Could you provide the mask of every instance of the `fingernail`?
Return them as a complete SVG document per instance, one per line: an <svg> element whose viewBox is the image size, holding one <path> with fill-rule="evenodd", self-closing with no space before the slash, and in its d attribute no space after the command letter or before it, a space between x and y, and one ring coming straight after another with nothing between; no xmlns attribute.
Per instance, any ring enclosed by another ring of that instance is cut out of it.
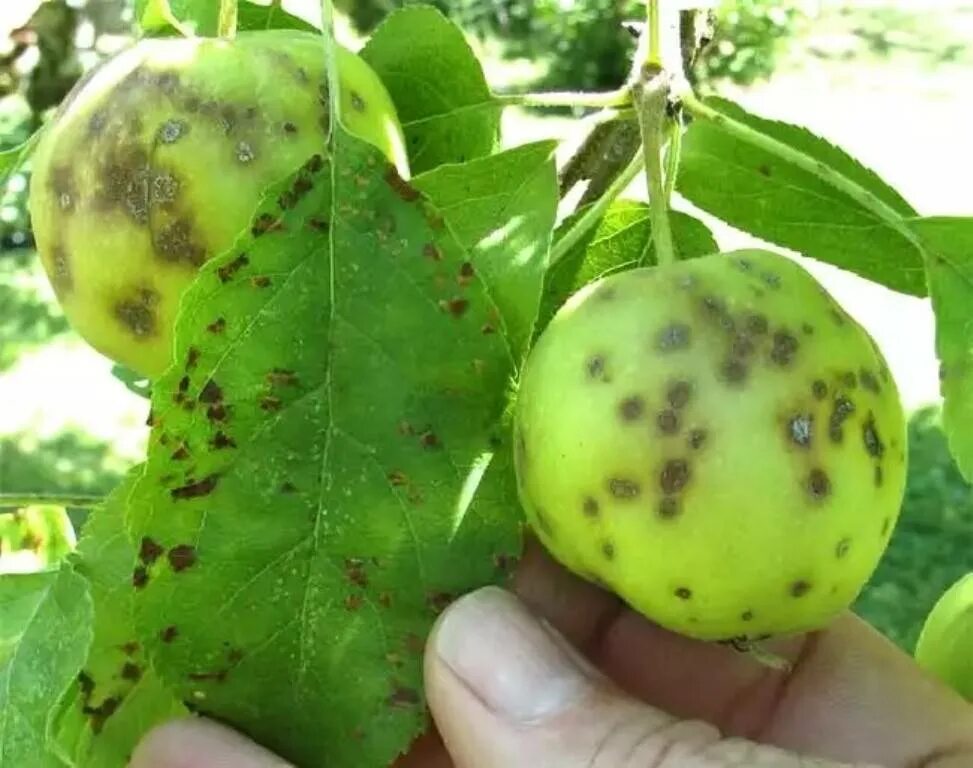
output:
<svg viewBox="0 0 973 768"><path fill-rule="evenodd" d="M487 587L462 598L451 606L441 619L434 638L434 649L439 657L489 709L509 720L525 723L542 720L561 711L579 698L589 685L586 675L555 639L553 632L529 613L521 602L510 593L495 587Z"/></svg>

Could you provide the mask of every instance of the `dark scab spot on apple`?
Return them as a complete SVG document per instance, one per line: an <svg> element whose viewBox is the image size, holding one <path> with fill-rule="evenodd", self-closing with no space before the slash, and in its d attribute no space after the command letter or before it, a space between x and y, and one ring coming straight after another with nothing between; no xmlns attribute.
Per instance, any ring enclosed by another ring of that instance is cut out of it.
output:
<svg viewBox="0 0 973 768"><path fill-rule="evenodd" d="M811 583L805 580L799 580L791 583L789 590L792 597L796 598L800 598L808 594L812 587Z"/></svg>
<svg viewBox="0 0 973 768"><path fill-rule="evenodd" d="M52 255L51 284L58 298L62 298L69 294L73 288L73 276L71 266L70 257L64 245L58 244L52 250Z"/></svg>
<svg viewBox="0 0 973 768"><path fill-rule="evenodd" d="M183 263L196 267L200 266L206 259L206 249L195 240L193 229L188 219L183 218L172 222L154 233L153 243L155 252L162 260L168 263Z"/></svg>
<svg viewBox="0 0 973 768"><path fill-rule="evenodd" d="M633 422L638 420L644 412L645 406L643 398L637 395L633 395L622 400L618 406L618 414L620 419L624 422Z"/></svg>
<svg viewBox="0 0 973 768"><path fill-rule="evenodd" d="M826 383L822 379L817 379L812 384L812 393L815 399L820 401L825 399L828 394L828 388Z"/></svg>
<svg viewBox="0 0 973 768"><path fill-rule="evenodd" d="M195 549L192 545L183 544L172 548L168 551L167 556L168 561L173 571L180 572L192 567L196 562L197 558Z"/></svg>
<svg viewBox="0 0 973 768"><path fill-rule="evenodd" d="M677 434L680 426L680 421L678 413L672 409L664 409L657 414L656 419L656 423L660 432L669 435Z"/></svg>
<svg viewBox="0 0 973 768"><path fill-rule="evenodd" d="M868 417L865 421L862 428L862 436L865 449L869 456L880 460L884 454L885 447L878 433L873 414L870 413Z"/></svg>
<svg viewBox="0 0 973 768"><path fill-rule="evenodd" d="M143 537L140 542L139 555L139 560L145 565L152 565L163 553L165 549L150 537Z"/></svg>
<svg viewBox="0 0 973 768"><path fill-rule="evenodd" d="M842 538L837 544L835 550L835 556L839 559L846 557L850 550L851 546L851 539L847 538Z"/></svg>
<svg viewBox="0 0 973 768"><path fill-rule="evenodd" d="M873 478L873 482L876 487L881 487L883 483L883 468L879 465L874 466Z"/></svg>
<svg viewBox="0 0 973 768"><path fill-rule="evenodd" d="M282 127L284 132L287 134L292 135L296 134L298 131L298 127L293 122L289 122L289 121L284 123Z"/></svg>
<svg viewBox="0 0 973 768"><path fill-rule="evenodd" d="M855 389L858 383L856 374L851 371L843 372L840 377L840 381L843 386L848 389Z"/></svg>
<svg viewBox="0 0 973 768"><path fill-rule="evenodd" d="M159 294L150 289L137 289L133 297L120 300L114 305L113 312L116 319L133 335L139 338L153 337L157 331L156 307L159 300Z"/></svg>
<svg viewBox="0 0 973 768"><path fill-rule="evenodd" d="M692 333L689 325L682 323L673 323L661 329L657 335L655 345L656 349L661 352L669 352L686 349L690 346Z"/></svg>
<svg viewBox="0 0 973 768"><path fill-rule="evenodd" d="M687 601L691 599L693 595L692 591L689 587L681 586L674 590L674 596L680 600Z"/></svg>
<svg viewBox="0 0 973 768"><path fill-rule="evenodd" d="M719 377L724 383L731 385L738 385L744 382L748 375L748 369L745 363L741 360L737 358L729 358L723 362L720 368Z"/></svg>
<svg viewBox="0 0 973 768"><path fill-rule="evenodd" d="M135 589L142 589L148 582L148 572L145 566L140 565L135 568L132 575L132 584Z"/></svg>
<svg viewBox="0 0 973 768"><path fill-rule="evenodd" d="M664 465L659 477L659 481L660 487L665 494L677 494L687 486L691 478L691 472L689 463L683 459L669 459Z"/></svg>
<svg viewBox="0 0 973 768"><path fill-rule="evenodd" d="M731 345L731 354L737 358L745 358L750 356L755 350L755 345L751 337L745 334L737 334L734 338Z"/></svg>
<svg viewBox="0 0 973 768"><path fill-rule="evenodd" d="M637 498L641 492L641 485L636 481L631 479L618 477L608 478L607 488L609 492L614 498L625 500Z"/></svg>
<svg viewBox="0 0 973 768"><path fill-rule="evenodd" d="M280 485L280 492L284 494L292 494L297 492L297 488L291 481L286 481Z"/></svg>
<svg viewBox="0 0 973 768"><path fill-rule="evenodd" d="M793 414L788 421L787 428L788 439L794 444L805 448L811 445L813 434L813 427L814 419L813 414L807 413Z"/></svg>
<svg viewBox="0 0 973 768"><path fill-rule="evenodd" d="M665 496L660 501L657 509L657 513L659 517L665 520L671 520L677 517L680 512L680 506L679 499L674 496Z"/></svg>
<svg viewBox="0 0 973 768"><path fill-rule="evenodd" d="M51 190L59 209L63 213L69 213L75 209L78 201L78 195L73 173L71 166L59 166L52 170L50 180Z"/></svg>
<svg viewBox="0 0 973 768"><path fill-rule="evenodd" d="M688 381L682 380L677 380L670 384L667 391L667 401L672 408L678 410L684 408L688 403L692 395L692 386Z"/></svg>
<svg viewBox="0 0 973 768"><path fill-rule="evenodd" d="M219 479L217 474L212 474L199 481L195 481L171 490L171 495L174 500L183 500L201 497L208 495L214 491Z"/></svg>
<svg viewBox="0 0 973 768"><path fill-rule="evenodd" d="M755 615L753 610L747 610L740 614L740 619L745 622L749 622L753 620Z"/></svg>
<svg viewBox="0 0 973 768"><path fill-rule="evenodd" d="M819 468L813 468L809 473L805 482L805 486L808 493L813 501L818 502L825 500L831 493L831 484L830 479L825 471Z"/></svg>
<svg viewBox="0 0 973 768"><path fill-rule="evenodd" d="M863 388L875 394L879 394L881 392L881 388L877 378L872 372L864 368L862 368L859 373L859 379Z"/></svg>
<svg viewBox="0 0 973 768"><path fill-rule="evenodd" d="M693 450L697 450L701 449L707 440L708 434L706 430L701 428L695 428L690 431L687 440L689 447Z"/></svg>
<svg viewBox="0 0 973 768"><path fill-rule="evenodd" d="M614 559L615 555L615 547L613 543L609 541L602 542L601 551L603 556L606 560L610 561Z"/></svg>
<svg viewBox="0 0 973 768"><path fill-rule="evenodd" d="M361 95L356 90L350 90L350 100L353 108L358 112L363 112L367 109L367 104Z"/></svg>
<svg viewBox="0 0 973 768"><path fill-rule="evenodd" d="M772 175L772 171L771 167L767 164L760 164L757 169L760 174L766 177L770 177Z"/></svg>
<svg viewBox="0 0 973 768"><path fill-rule="evenodd" d="M778 289L781 285L781 279L777 274L770 272L765 272L760 275L762 280L769 288Z"/></svg>
<svg viewBox="0 0 973 768"><path fill-rule="evenodd" d="M611 381L606 372L606 361L604 356L600 354L594 354L587 359L585 363L585 368L588 378L604 382Z"/></svg>
<svg viewBox="0 0 973 768"><path fill-rule="evenodd" d="M841 443L843 439L843 423L855 412L856 408L853 402L849 399L843 396L839 396L834 400L833 409L829 421L829 438L835 443Z"/></svg>
<svg viewBox="0 0 973 768"><path fill-rule="evenodd" d="M804 322L801 326L802 333L806 335L814 335L814 328L811 324Z"/></svg>
<svg viewBox="0 0 973 768"><path fill-rule="evenodd" d="M163 122L158 129L157 136L159 142L168 145L174 144L189 132L189 125L185 121L175 118L170 118Z"/></svg>
<svg viewBox="0 0 973 768"><path fill-rule="evenodd" d="M799 343L793 335L780 329L773 334L773 342L770 357L773 362L782 367L790 364L799 348Z"/></svg>
<svg viewBox="0 0 973 768"><path fill-rule="evenodd" d="M757 336L765 334L769 329L769 324L767 318L763 314L755 313L751 313L746 316L744 320L744 328L745 332L751 335Z"/></svg>
<svg viewBox="0 0 973 768"><path fill-rule="evenodd" d="M584 499L582 506L583 512L586 517L593 518L597 517L600 512L600 507L596 499L589 496Z"/></svg>

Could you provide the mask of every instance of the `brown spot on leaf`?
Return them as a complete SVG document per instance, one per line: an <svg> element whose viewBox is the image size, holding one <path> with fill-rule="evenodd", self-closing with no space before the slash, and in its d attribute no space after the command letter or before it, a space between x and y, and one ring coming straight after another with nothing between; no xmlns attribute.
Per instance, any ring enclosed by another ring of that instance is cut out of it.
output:
<svg viewBox="0 0 973 768"><path fill-rule="evenodd" d="M193 566L196 562L197 557L195 548L190 545L184 544L171 548L166 555L170 565L175 572L180 572Z"/></svg>
<svg viewBox="0 0 973 768"><path fill-rule="evenodd" d="M200 392L199 399L201 402L209 404L223 400L223 393L221 387L212 379L208 379Z"/></svg>
<svg viewBox="0 0 973 768"><path fill-rule="evenodd" d="M226 321L224 317L219 317L207 326L207 331L214 334L221 334L225 331L226 325Z"/></svg>
<svg viewBox="0 0 973 768"><path fill-rule="evenodd" d="M173 499L188 499L201 497L210 494L216 487L218 480L218 475L212 474L201 480L189 483L180 487L171 490L171 495Z"/></svg>
<svg viewBox="0 0 973 768"><path fill-rule="evenodd" d="M142 673L142 668L132 662L125 662L122 667L119 675L124 679L129 681L136 682L141 679Z"/></svg>
<svg viewBox="0 0 973 768"><path fill-rule="evenodd" d="M181 461L185 460L190 456L188 448L185 443L182 443L178 449L171 454L170 459L174 461Z"/></svg>
<svg viewBox="0 0 973 768"><path fill-rule="evenodd" d="M163 554L164 550L162 546L149 537L143 537L140 542L139 559L144 565L151 565Z"/></svg>
<svg viewBox="0 0 973 768"><path fill-rule="evenodd" d="M452 602L454 598L452 594L440 591L427 593L426 603L434 613L438 614L445 610Z"/></svg>
<svg viewBox="0 0 973 768"><path fill-rule="evenodd" d="M364 598L359 594L349 594L344 601L344 606L347 611L353 612L360 609L364 602Z"/></svg>
<svg viewBox="0 0 973 768"><path fill-rule="evenodd" d="M250 263L248 255L241 253L231 261L217 269L217 273L220 280L223 284L229 282L238 271Z"/></svg>
<svg viewBox="0 0 973 768"><path fill-rule="evenodd" d="M236 448L237 444L234 439L221 430L217 431L209 442L209 444L213 449L218 450Z"/></svg>
<svg viewBox="0 0 973 768"><path fill-rule="evenodd" d="M396 195L406 202L414 202L421 197L419 190L414 187L401 177L396 168L391 164L387 166L384 176L385 181Z"/></svg>
<svg viewBox="0 0 973 768"><path fill-rule="evenodd" d="M160 640L164 643L169 644L175 640L179 633L177 627L174 625L170 625L161 630L160 635Z"/></svg>
<svg viewBox="0 0 973 768"><path fill-rule="evenodd" d="M148 574L147 569L143 566L138 566L133 570L132 581L132 585L137 589L143 588L148 582Z"/></svg>
<svg viewBox="0 0 973 768"><path fill-rule="evenodd" d="M460 297L457 297L447 300L440 301L440 307L454 317L458 318L463 316L469 307L469 301Z"/></svg>
<svg viewBox="0 0 973 768"><path fill-rule="evenodd" d="M251 233L253 237L259 237L269 232L282 229L283 225L282 221L269 212L264 212L257 216L251 228Z"/></svg>
<svg viewBox="0 0 973 768"><path fill-rule="evenodd" d="M278 397L270 395L266 395L260 398L260 408L264 411L270 413L279 412L283 407L283 401Z"/></svg>
<svg viewBox="0 0 973 768"><path fill-rule="evenodd" d="M261 288L265 288L271 286L271 278L262 274L261 276L256 276L251 278L251 283L254 287Z"/></svg>
<svg viewBox="0 0 973 768"><path fill-rule="evenodd" d="M442 260L443 256L441 250L435 243L430 242L423 245L423 255L433 261L438 262Z"/></svg>
<svg viewBox="0 0 973 768"><path fill-rule="evenodd" d="M265 376L266 380L269 385L273 387L296 386L299 380L297 374L293 371L280 368L275 368Z"/></svg>
<svg viewBox="0 0 973 768"><path fill-rule="evenodd" d="M439 447L440 443L437 435L432 430L426 430L420 437L420 442L423 447L429 449L435 449Z"/></svg>
<svg viewBox="0 0 973 768"><path fill-rule="evenodd" d="M416 706L420 703L420 698L417 692L411 688L399 685L394 688L388 699L389 706L403 708L410 708Z"/></svg>
<svg viewBox="0 0 973 768"><path fill-rule="evenodd" d="M224 422L228 416L228 412L226 408L223 404L214 404L207 409L207 417L210 421L217 422Z"/></svg>

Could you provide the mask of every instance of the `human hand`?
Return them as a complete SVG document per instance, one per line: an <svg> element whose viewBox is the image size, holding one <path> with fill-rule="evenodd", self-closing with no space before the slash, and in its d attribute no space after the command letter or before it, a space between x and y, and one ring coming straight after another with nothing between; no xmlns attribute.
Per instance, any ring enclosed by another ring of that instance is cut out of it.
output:
<svg viewBox="0 0 973 768"><path fill-rule="evenodd" d="M925 674L906 656L856 617L846 614L825 631L774 643L769 648L793 663L789 673L768 668L729 648L673 635L624 607L617 599L559 568L538 546L530 546L518 572L514 596L493 587L463 597L445 611L431 634L426 653L426 691L437 728L419 740L394 768L582 768L682 768L883 766L887 768L973 768L973 707ZM134 756L131 768L285 768L287 764L234 733L205 721L189 720L162 726L147 737Z"/></svg>

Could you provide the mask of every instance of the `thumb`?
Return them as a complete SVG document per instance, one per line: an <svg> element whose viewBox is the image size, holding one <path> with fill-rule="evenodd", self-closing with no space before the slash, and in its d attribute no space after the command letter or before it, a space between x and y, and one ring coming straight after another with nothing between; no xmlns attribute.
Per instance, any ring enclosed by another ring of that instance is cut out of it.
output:
<svg viewBox="0 0 973 768"><path fill-rule="evenodd" d="M515 596L492 586L466 596L447 608L432 633L427 650L425 671L427 698L441 736L457 768L507 768L517 766L570 768L595 766L606 768L677 768L758 765L768 768L802 765L800 756L738 739L722 739L716 728L704 722L680 720L623 694L589 664L551 626L531 615ZM839 764L813 760L815 767L830 768Z"/></svg>

